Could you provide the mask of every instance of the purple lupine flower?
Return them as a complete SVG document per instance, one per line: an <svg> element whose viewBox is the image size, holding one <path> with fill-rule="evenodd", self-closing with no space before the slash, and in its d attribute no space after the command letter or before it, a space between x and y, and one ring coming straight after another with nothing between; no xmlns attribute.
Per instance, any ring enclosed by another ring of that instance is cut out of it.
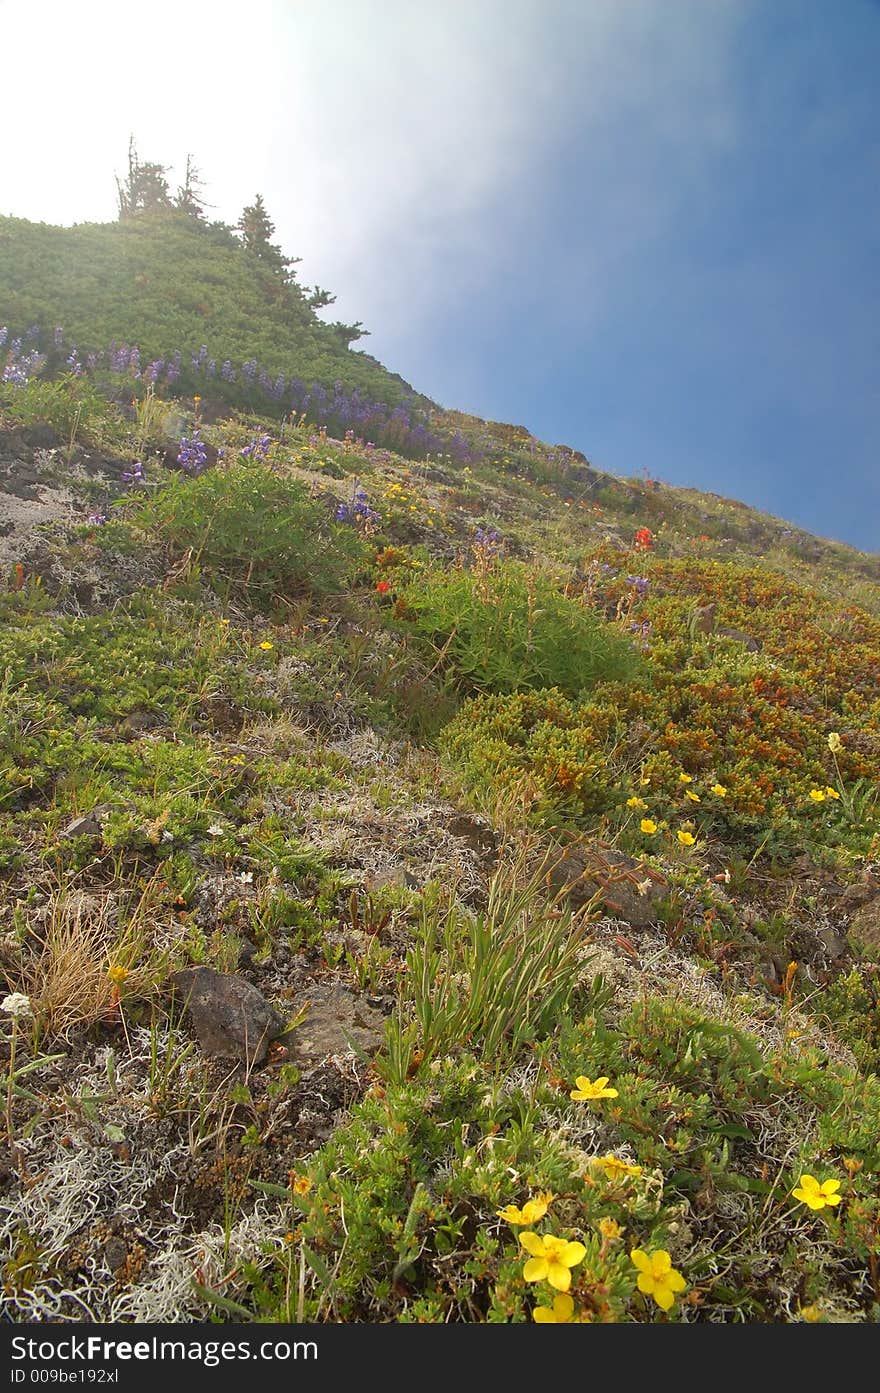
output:
<svg viewBox="0 0 880 1393"><path fill-rule="evenodd" d="M236 378L236 373L230 360L224 360L220 372L222 379L227 382L235 382Z"/></svg>
<svg viewBox="0 0 880 1393"><path fill-rule="evenodd" d="M99 511L93 513L88 516L87 520L90 525L97 526L104 525L108 520L107 515Z"/></svg>
<svg viewBox="0 0 880 1393"><path fill-rule="evenodd" d="M149 383L155 385L161 373L164 366L164 360L159 359L151 361L143 373L143 378Z"/></svg>
<svg viewBox="0 0 880 1393"><path fill-rule="evenodd" d="M351 498L348 503L339 503L334 515L336 520L354 526L364 526L381 523L381 515L369 505L367 492L361 485L359 480L355 480Z"/></svg>
<svg viewBox="0 0 880 1393"><path fill-rule="evenodd" d="M474 548L484 552L489 553L497 549L501 541L500 533L496 529L479 527L474 534L473 543Z"/></svg>
<svg viewBox="0 0 880 1393"><path fill-rule="evenodd" d="M122 472L121 477L123 481L129 484L133 484L143 482L145 478L143 466L140 461L135 461L132 466L131 470Z"/></svg>
<svg viewBox="0 0 880 1393"><path fill-rule="evenodd" d="M250 443L239 451L240 456L244 458L265 458L268 453L272 443L271 438L267 433L262 435L253 437Z"/></svg>
<svg viewBox="0 0 880 1393"><path fill-rule="evenodd" d="M5 345L8 335L8 326L0 326L0 347L3 347Z"/></svg>
<svg viewBox="0 0 880 1393"><path fill-rule="evenodd" d="M626 577L626 583L635 587L639 597L643 598L647 592L649 585L649 580L645 577L632 575Z"/></svg>
<svg viewBox="0 0 880 1393"><path fill-rule="evenodd" d="M178 462L185 473L193 477L198 477L208 466L206 444L201 440L198 427L195 427L189 437L182 437L178 458Z"/></svg>
<svg viewBox="0 0 880 1393"><path fill-rule="evenodd" d="M56 326L54 330L54 345L57 350L61 350L63 343L63 328L60 326Z"/></svg>

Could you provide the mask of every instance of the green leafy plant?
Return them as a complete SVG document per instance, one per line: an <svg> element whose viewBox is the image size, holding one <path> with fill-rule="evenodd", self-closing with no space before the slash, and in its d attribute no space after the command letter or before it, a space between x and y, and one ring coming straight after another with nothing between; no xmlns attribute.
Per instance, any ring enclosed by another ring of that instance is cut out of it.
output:
<svg viewBox="0 0 880 1393"><path fill-rule="evenodd" d="M604 679L635 677L640 665L636 650L620 632L602 622L591 608L566 595L555 577L517 562L505 562L489 569L440 571L432 568L396 573L400 604L398 608L409 624L435 646L439 663L449 666L465 689L508 693L515 690L557 686L567 694L576 694Z"/></svg>

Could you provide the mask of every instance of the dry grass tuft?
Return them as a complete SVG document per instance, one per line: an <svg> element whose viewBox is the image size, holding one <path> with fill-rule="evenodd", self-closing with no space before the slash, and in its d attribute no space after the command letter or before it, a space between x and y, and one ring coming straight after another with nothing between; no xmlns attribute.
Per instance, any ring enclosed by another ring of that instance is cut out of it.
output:
<svg viewBox="0 0 880 1393"><path fill-rule="evenodd" d="M75 1028L111 1018L118 1009L120 996L149 995L157 981L167 973L168 963L153 947L157 922L154 906L156 881L149 882L131 906L124 905L116 893L91 894L63 883L53 889L31 928L30 953L23 967L19 989L29 997L40 1034L66 1038ZM110 975L110 969L124 969L120 972Z"/></svg>

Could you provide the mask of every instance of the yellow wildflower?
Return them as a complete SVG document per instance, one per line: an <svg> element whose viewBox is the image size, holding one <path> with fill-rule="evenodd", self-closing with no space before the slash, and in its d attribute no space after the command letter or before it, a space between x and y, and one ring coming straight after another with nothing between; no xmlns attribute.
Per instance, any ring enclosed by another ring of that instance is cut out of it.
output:
<svg viewBox="0 0 880 1393"><path fill-rule="evenodd" d="M798 1308L801 1319L809 1323L816 1323L822 1321L822 1312L818 1304L812 1304Z"/></svg>
<svg viewBox="0 0 880 1393"><path fill-rule="evenodd" d="M115 985L122 985L126 980L129 975L129 970L123 966L119 965L110 965L107 975Z"/></svg>
<svg viewBox="0 0 880 1393"><path fill-rule="evenodd" d="M673 1305L677 1294L686 1289L687 1283L681 1274L672 1266L670 1254L662 1249L649 1252L636 1248L630 1252L631 1260L639 1272L637 1284L639 1289L643 1294L652 1296L657 1305L664 1311L669 1311Z"/></svg>
<svg viewBox="0 0 880 1393"><path fill-rule="evenodd" d="M640 830L647 835L653 835L657 830L657 824L652 820L647 818L641 819Z"/></svg>
<svg viewBox="0 0 880 1393"><path fill-rule="evenodd" d="M827 798L835 800L839 800L841 796L838 791L830 786L826 786L825 793Z"/></svg>
<svg viewBox="0 0 880 1393"><path fill-rule="evenodd" d="M275 646L269 641L264 641L259 644L260 649L266 651L272 650Z"/></svg>
<svg viewBox="0 0 880 1393"><path fill-rule="evenodd" d="M308 1194L312 1188L312 1180L306 1175L295 1176L291 1187L294 1193L301 1196Z"/></svg>
<svg viewBox="0 0 880 1393"><path fill-rule="evenodd" d="M700 796L691 790L686 788L685 793L685 797L691 801L697 803L701 802Z"/></svg>
<svg viewBox="0 0 880 1393"><path fill-rule="evenodd" d="M679 830L677 833L677 838L680 843L685 846L694 846L696 839L691 832Z"/></svg>
<svg viewBox="0 0 880 1393"><path fill-rule="evenodd" d="M635 809L647 809L647 804L642 798L635 796L631 796L626 802L627 807Z"/></svg>
<svg viewBox="0 0 880 1393"><path fill-rule="evenodd" d="M577 1101L590 1101L603 1098L618 1097L618 1090L607 1087L610 1079L606 1076L598 1077L593 1083L587 1076L578 1076L575 1081L577 1087L570 1092L571 1099Z"/></svg>
<svg viewBox="0 0 880 1393"><path fill-rule="evenodd" d="M599 1221L597 1227L602 1238L607 1242L615 1241L621 1237L624 1231L623 1227L619 1223L613 1219L603 1216Z"/></svg>
<svg viewBox="0 0 880 1393"><path fill-rule="evenodd" d="M828 749L833 753L838 752L842 747L842 742L839 733L835 732L829 732L827 739Z"/></svg>
<svg viewBox="0 0 880 1393"><path fill-rule="evenodd" d="M681 772L679 775L679 782L684 784L688 784L693 781L693 777L685 772Z"/></svg>
<svg viewBox="0 0 880 1393"><path fill-rule="evenodd" d="M612 1180L620 1179L626 1176L640 1177L643 1168L638 1165L628 1163L610 1153L602 1157L592 1158L590 1164L603 1169L607 1179Z"/></svg>
<svg viewBox="0 0 880 1393"><path fill-rule="evenodd" d="M523 1267L523 1279L528 1282L546 1281L558 1291L567 1292L571 1283L571 1269L582 1261L586 1253L586 1247L580 1242L573 1242L547 1234L540 1235L530 1230L519 1235L520 1244L532 1255Z"/></svg>
<svg viewBox="0 0 880 1393"><path fill-rule="evenodd" d="M727 792L727 788L719 783L716 783L711 786L711 792L717 796L722 798L726 796Z"/></svg>
<svg viewBox="0 0 880 1393"><path fill-rule="evenodd" d="M532 1314L534 1322L543 1323L566 1323L571 1322L574 1310L574 1302L572 1297L566 1293L560 1293L554 1297L552 1307L541 1306L535 1307Z"/></svg>
<svg viewBox="0 0 880 1393"><path fill-rule="evenodd" d="M805 1204L812 1210L820 1210L827 1206L835 1206L841 1202L841 1196L835 1192L840 1189L840 1181L831 1178L819 1183L813 1176L804 1173L800 1178L799 1186L794 1187L791 1193L794 1197Z"/></svg>
<svg viewBox="0 0 880 1393"><path fill-rule="evenodd" d="M541 1192L534 1198L527 1201L521 1210L512 1204L496 1212L497 1216L514 1225L531 1225L543 1218L554 1196L551 1192Z"/></svg>
<svg viewBox="0 0 880 1393"><path fill-rule="evenodd" d="M817 789L812 789L809 794L810 799L817 803L826 800L826 795L824 791Z"/></svg>

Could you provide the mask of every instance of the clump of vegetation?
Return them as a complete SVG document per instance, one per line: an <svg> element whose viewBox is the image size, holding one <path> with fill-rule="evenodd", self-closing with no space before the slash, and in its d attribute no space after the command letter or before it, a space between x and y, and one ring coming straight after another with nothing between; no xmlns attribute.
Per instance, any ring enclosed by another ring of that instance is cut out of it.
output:
<svg viewBox="0 0 880 1393"><path fill-rule="evenodd" d="M476 569L441 570L431 567L397 574L395 587L399 613L414 630L432 643L440 658L466 690L483 690L502 693L552 686L574 695L604 679L634 677L640 667L637 652L624 636L600 620L592 610L566 594L557 577L521 563L510 561Z"/></svg>
<svg viewBox="0 0 880 1393"><path fill-rule="evenodd" d="M194 480L179 479L146 502L131 516L131 523L165 542L172 554L207 572L220 590L226 584L246 587L252 602L262 607L306 593L323 594L340 589L366 561L368 553L351 529L335 524L299 481L279 475L261 461L250 461L207 472Z"/></svg>

